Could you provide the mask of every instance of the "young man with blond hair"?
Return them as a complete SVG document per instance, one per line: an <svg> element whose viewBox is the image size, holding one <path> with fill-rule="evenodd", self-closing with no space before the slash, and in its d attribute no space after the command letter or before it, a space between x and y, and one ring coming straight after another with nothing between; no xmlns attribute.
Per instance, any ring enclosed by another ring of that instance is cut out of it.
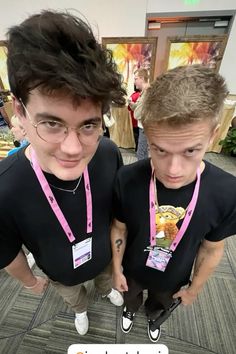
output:
<svg viewBox="0 0 236 354"><path fill-rule="evenodd" d="M228 92L224 79L207 67L196 65L176 68L158 77L147 91L142 112L142 122L149 144L151 158L120 168L115 187L115 217L111 233L113 256L114 277L117 290L124 292L125 307L121 319L122 330L127 333L131 330L135 314L143 302L143 290L148 289L148 297L145 303L145 308L148 320L148 336L152 342L157 342L161 334L160 319L168 317L170 307L178 299L185 305L192 304L223 256L225 238L236 233L236 178L202 159L220 124L219 119L224 100ZM194 262L195 262L191 282L189 282Z"/></svg>

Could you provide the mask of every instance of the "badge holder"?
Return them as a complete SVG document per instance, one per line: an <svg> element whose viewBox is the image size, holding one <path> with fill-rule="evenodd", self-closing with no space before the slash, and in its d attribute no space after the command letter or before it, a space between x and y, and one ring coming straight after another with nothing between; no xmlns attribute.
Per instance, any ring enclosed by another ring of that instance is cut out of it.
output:
<svg viewBox="0 0 236 354"><path fill-rule="evenodd" d="M149 254L146 262L146 266L156 269L160 271L164 272L168 264L168 263L172 256L172 252L171 251L160 248L155 247L154 249L149 251Z"/></svg>

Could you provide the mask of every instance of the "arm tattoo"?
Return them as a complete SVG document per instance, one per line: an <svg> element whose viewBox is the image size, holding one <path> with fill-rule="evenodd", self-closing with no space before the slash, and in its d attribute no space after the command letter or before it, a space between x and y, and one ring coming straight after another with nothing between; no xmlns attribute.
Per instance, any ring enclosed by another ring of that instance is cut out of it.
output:
<svg viewBox="0 0 236 354"><path fill-rule="evenodd" d="M120 251L120 247L123 243L122 239L117 239L115 242L115 243L117 247L117 251L119 252Z"/></svg>

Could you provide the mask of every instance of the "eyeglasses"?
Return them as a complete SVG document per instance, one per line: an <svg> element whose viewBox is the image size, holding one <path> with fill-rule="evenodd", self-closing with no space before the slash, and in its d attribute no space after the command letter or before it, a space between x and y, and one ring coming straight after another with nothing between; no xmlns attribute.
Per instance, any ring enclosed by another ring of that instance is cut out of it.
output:
<svg viewBox="0 0 236 354"><path fill-rule="evenodd" d="M58 144L56 143L61 143L65 140L69 133L69 130L75 130L79 140L83 144L89 146L95 145L99 140L99 138L103 135L104 131L101 125L101 122L95 122L87 124L77 128L67 126L66 124L59 121L53 120L42 120L35 124L32 119L30 114L21 99L19 99L32 125L36 130L37 134L40 138L46 142L53 143Z"/></svg>

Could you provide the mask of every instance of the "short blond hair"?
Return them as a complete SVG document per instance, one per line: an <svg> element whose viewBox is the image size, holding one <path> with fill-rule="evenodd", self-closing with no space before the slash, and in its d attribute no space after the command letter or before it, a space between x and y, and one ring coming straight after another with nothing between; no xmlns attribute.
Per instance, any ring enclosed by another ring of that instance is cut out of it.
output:
<svg viewBox="0 0 236 354"><path fill-rule="evenodd" d="M144 101L141 120L144 128L151 124L161 123L165 123L173 125L180 125L190 123L201 120L208 119L212 121L213 125L218 125L220 113L225 99L228 93L227 87L223 77L206 66L200 65L193 65L191 66L184 66L173 69L158 77L147 90Z"/></svg>
<svg viewBox="0 0 236 354"><path fill-rule="evenodd" d="M136 75L144 80L144 81L146 84L149 80L149 75L148 70L144 68L139 68L141 69L137 69L134 73L134 75Z"/></svg>

